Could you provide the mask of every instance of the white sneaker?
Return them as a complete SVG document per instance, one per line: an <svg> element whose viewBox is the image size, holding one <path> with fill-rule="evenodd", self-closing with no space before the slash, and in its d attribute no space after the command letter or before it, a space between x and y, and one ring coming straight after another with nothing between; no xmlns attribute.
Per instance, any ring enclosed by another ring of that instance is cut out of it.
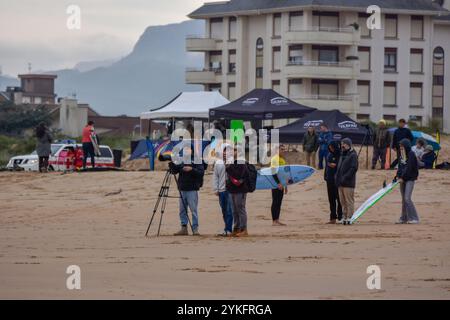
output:
<svg viewBox="0 0 450 320"><path fill-rule="evenodd" d="M398 225L402 224L406 224L406 222L402 220L398 220L398 221L394 223Z"/></svg>
<svg viewBox="0 0 450 320"><path fill-rule="evenodd" d="M410 220L412 221L408 221L407 224L419 224L419 221L415 220Z"/></svg>

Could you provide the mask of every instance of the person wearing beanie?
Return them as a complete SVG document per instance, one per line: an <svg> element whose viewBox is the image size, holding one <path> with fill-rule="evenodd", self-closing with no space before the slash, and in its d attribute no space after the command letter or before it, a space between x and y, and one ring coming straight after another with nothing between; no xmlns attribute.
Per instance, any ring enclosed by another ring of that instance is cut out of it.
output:
<svg viewBox="0 0 450 320"><path fill-rule="evenodd" d="M381 169L385 169L387 149L390 146L391 140L390 134L386 125L386 120L380 120L377 128L375 131L373 139L373 151L372 166L372 170L375 170L377 164L379 160L381 164Z"/></svg>
<svg viewBox="0 0 450 320"><path fill-rule="evenodd" d="M353 148L351 139L346 138L342 140L342 153L337 166L336 175L336 185L338 189L339 197L343 210L343 225L349 225L354 212L354 192L356 185L356 176L359 166L357 153Z"/></svg>
<svg viewBox="0 0 450 320"><path fill-rule="evenodd" d="M402 214L397 224L419 224L419 217L412 199L412 195L415 184L419 176L418 161L416 156L411 147L411 143L408 139L404 139L399 142L400 155L398 171L395 179L400 183L400 187L402 200Z"/></svg>
<svg viewBox="0 0 450 320"><path fill-rule="evenodd" d="M341 154L341 149L339 141L332 141L329 145L329 153L327 159L327 165L325 169L324 179L325 179L327 186L327 190L330 209L330 220L327 224L335 224L343 219L343 213L341 203L339 199L338 189L335 180L337 167Z"/></svg>

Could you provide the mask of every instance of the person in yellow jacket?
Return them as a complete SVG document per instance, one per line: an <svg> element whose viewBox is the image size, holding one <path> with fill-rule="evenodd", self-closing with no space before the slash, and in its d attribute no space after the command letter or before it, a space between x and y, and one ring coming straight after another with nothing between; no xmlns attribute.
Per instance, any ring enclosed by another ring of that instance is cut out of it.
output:
<svg viewBox="0 0 450 320"><path fill-rule="evenodd" d="M279 179L277 174L279 167L287 165L285 160L287 151L285 146L281 145L279 148L278 153L272 157L271 162L271 166L274 180L277 184L277 188L272 190L272 202L271 211L273 223L273 226L286 226L282 223L280 221L281 208L284 195L288 193L288 188L283 186L282 182Z"/></svg>

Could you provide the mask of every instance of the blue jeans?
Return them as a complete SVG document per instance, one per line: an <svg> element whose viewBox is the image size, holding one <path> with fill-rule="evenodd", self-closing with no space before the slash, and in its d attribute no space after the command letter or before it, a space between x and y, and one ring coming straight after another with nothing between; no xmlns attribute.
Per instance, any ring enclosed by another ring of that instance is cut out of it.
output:
<svg viewBox="0 0 450 320"><path fill-rule="evenodd" d="M190 209L192 214L192 226L194 230L198 229L199 225L198 218L198 191L181 191L182 198L179 202L180 210L179 214L182 227L183 226L188 226L189 223L188 214L189 213L185 211ZM183 204L182 200L184 202L184 206Z"/></svg>
<svg viewBox="0 0 450 320"><path fill-rule="evenodd" d="M231 233L233 230L233 219L232 202L230 194L226 191L224 192L220 192L219 195L219 201L222 212L223 218L225 225L225 230L223 230Z"/></svg>
<svg viewBox="0 0 450 320"><path fill-rule="evenodd" d="M319 168L320 170L324 169L324 159L325 161L325 166L326 164L327 158L329 153L328 149L320 149L319 152Z"/></svg>

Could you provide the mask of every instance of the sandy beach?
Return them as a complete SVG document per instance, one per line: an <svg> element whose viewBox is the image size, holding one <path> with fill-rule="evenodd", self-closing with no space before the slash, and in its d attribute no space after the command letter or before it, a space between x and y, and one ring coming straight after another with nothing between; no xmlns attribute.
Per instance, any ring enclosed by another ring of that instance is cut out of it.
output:
<svg viewBox="0 0 450 320"><path fill-rule="evenodd" d="M162 226L162 238L144 236L164 172L117 172L62 175L58 173L43 175L31 173L0 173L0 298L48 299L52 298L73 299L125 298L154 299L346 299L365 298L450 299L450 177L446 171L422 172L414 196L422 221L420 225L394 225L400 214L400 195L397 189L373 209L355 226L325 226L328 216L326 192L321 173L317 173L305 183L291 188L284 204L282 218L288 227L271 227L269 191L250 194L248 204L250 237L246 239L224 239L213 236L223 228L217 200L211 189L211 175L207 176L200 197L200 230L203 236L177 238L170 235L179 228L176 199L169 202ZM382 171L360 171L356 199L358 205L380 188L385 179L391 179L394 173ZM81 290L69 291L66 287L66 267L77 264L81 269ZM382 273L382 289L373 291L366 289L367 269L371 265L379 265Z"/></svg>

